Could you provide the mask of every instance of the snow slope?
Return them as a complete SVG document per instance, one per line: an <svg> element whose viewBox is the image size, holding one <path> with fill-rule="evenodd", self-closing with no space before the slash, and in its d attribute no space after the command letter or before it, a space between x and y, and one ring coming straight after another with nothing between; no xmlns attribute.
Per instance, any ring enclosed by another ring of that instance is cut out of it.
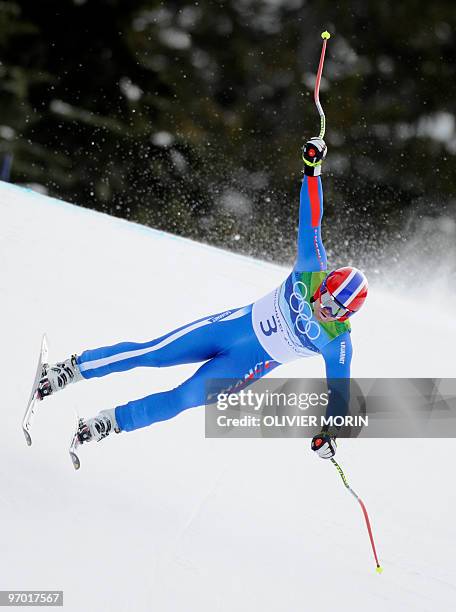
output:
<svg viewBox="0 0 456 612"><path fill-rule="evenodd" d="M193 370L193 365L160 370L142 369L78 385L46 401L36 419L33 446L27 449L20 425L33 374L42 331L48 332L51 361L67 357L70 353L123 340L147 340L200 315L247 303L271 289L287 274L285 270L66 204L7 184L0 184L0 295L3 349L1 353L2 407L2 441L0 451L0 589L64 589L66 611L271 612L334 608L337 612L453 610L456 606L454 559L456 501L452 463L456 440L341 440L338 455L354 488L362 495L371 514L384 573L376 575L360 510L330 464L315 458L303 440L205 440L203 409L191 409L173 420L82 448L82 469L75 473L66 452L77 408L85 416L174 385ZM456 343L456 325L428 304L424 323L410 299L394 297L374 285L367 308L354 320L354 371L357 376L452 376L455 368L450 348ZM278 370L277 376L322 375L324 365L317 359L297 362Z"/></svg>

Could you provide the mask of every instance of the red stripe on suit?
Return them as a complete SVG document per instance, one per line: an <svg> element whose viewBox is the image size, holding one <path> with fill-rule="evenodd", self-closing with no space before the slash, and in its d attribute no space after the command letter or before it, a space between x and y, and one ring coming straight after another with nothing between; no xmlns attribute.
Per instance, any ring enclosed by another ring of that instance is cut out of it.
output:
<svg viewBox="0 0 456 612"><path fill-rule="evenodd" d="M307 179L308 191L310 203L311 211L311 227L318 227L320 223L321 211L321 206L319 190L319 184L318 177L312 177L308 176Z"/></svg>

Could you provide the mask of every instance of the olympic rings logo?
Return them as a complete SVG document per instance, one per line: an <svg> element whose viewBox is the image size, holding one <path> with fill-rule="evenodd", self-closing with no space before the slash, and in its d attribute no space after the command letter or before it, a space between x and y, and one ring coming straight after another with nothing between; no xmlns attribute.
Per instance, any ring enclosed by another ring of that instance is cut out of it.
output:
<svg viewBox="0 0 456 612"><path fill-rule="evenodd" d="M296 329L302 334L306 335L310 340L314 340L318 338L321 332L320 326L312 318L313 315L311 306L306 300L308 290L306 285L301 281L296 281L293 285L293 292L289 299L289 305L292 311L297 314L295 322Z"/></svg>

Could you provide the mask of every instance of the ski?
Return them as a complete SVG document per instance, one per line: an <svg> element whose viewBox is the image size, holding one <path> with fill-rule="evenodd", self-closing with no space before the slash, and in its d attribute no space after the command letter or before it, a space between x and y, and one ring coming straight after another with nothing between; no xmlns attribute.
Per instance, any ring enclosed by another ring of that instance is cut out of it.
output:
<svg viewBox="0 0 456 612"><path fill-rule="evenodd" d="M40 353L36 370L35 377L31 393L23 419L22 423L22 427L28 447L32 445L31 431L32 421L34 416L37 403L41 401L38 392L38 385L42 375L43 366L47 364L48 360L48 347L46 334L43 334L41 345Z"/></svg>
<svg viewBox="0 0 456 612"><path fill-rule="evenodd" d="M81 442L79 437L79 433L80 429L83 424L83 420L77 417L77 425L76 430L71 440L69 451L70 456L74 469L77 470L80 468L80 460L78 454L78 449L80 445L81 447Z"/></svg>

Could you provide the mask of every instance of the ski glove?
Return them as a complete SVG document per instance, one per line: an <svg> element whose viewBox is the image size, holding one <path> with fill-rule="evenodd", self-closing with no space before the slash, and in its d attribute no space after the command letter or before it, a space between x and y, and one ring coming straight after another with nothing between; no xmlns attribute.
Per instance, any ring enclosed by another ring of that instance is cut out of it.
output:
<svg viewBox="0 0 456 612"><path fill-rule="evenodd" d="M335 455L337 446L335 439L329 433L325 432L321 432L321 433L313 437L311 445L312 450L318 454L320 458L327 459L331 458Z"/></svg>
<svg viewBox="0 0 456 612"><path fill-rule="evenodd" d="M305 166L304 167L304 173L309 176L319 176L321 172L321 165L327 154L327 146L323 139L317 137L313 137L304 145L302 155Z"/></svg>

